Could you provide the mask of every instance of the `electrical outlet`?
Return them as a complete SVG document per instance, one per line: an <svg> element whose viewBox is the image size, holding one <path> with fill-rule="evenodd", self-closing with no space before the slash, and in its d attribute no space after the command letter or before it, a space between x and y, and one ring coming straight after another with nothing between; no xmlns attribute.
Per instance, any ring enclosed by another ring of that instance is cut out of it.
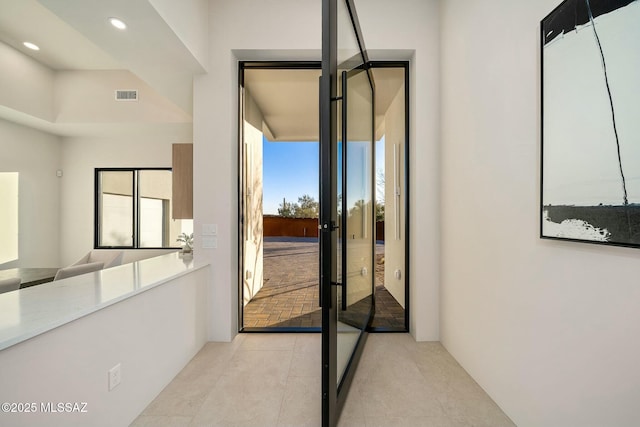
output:
<svg viewBox="0 0 640 427"><path fill-rule="evenodd" d="M108 371L108 388L110 392L112 390L121 383L122 376L121 375L121 364L119 363L116 365Z"/></svg>

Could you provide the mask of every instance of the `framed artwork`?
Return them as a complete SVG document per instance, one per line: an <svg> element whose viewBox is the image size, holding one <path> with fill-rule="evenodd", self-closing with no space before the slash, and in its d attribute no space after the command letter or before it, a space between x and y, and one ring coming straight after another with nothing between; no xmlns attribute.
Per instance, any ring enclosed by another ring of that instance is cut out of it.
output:
<svg viewBox="0 0 640 427"><path fill-rule="evenodd" d="M566 0L541 21L542 103L541 214L540 229L541 237L615 245L640 247L640 0Z"/></svg>

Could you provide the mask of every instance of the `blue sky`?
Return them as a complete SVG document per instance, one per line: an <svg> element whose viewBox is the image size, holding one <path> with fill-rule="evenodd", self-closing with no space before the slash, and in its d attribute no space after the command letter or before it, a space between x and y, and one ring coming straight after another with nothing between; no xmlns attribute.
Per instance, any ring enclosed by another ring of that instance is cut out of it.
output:
<svg viewBox="0 0 640 427"><path fill-rule="evenodd" d="M308 194L318 201L319 172L318 167L318 152L319 146L317 142L271 142L263 137L263 214L277 214L278 207L284 198L289 202L297 202L299 196Z"/></svg>
<svg viewBox="0 0 640 427"><path fill-rule="evenodd" d="M263 214L277 214L277 210L284 197L289 202L297 202L300 196L308 194L318 201L319 171L318 158L319 142L270 142L263 136ZM378 142L376 148L376 155L377 169L383 168L384 150L384 138L382 142Z"/></svg>

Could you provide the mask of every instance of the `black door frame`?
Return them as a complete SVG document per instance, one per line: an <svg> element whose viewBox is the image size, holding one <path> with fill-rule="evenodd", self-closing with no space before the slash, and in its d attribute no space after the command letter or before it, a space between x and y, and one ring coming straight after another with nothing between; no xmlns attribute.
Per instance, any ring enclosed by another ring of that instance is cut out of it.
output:
<svg viewBox="0 0 640 427"><path fill-rule="evenodd" d="M367 332L402 333L410 333L410 223L410 182L409 178L410 168L409 156L410 150L410 77L409 71L410 67L410 61L397 61L375 60L369 62L370 69L383 68L402 68L404 72L404 114L405 118L404 123L405 128L404 171L404 186L403 190L405 195L404 212L404 225L403 230L405 238L404 286L405 290L404 328L369 327Z"/></svg>
<svg viewBox="0 0 640 427"><path fill-rule="evenodd" d="M403 329L397 329L382 327L368 327L367 332L382 332L405 333L410 331L410 245L409 220L410 216L409 177L410 116L409 112L410 98L409 61L395 61L377 60L368 62L371 69L382 68L404 68L405 98L405 150L404 175L405 213L404 217L405 249L405 324ZM320 333L322 328L312 327L268 327L260 328L244 327L243 311L243 267L244 263L242 243L244 239L244 215L241 196L238 200L238 276L238 331L256 333ZM321 69L322 65L321 61L259 61L247 60L238 62L239 102L239 123L242 124L243 114L242 91L244 87L244 75L246 69ZM238 144L238 194L242 196L244 183L242 178L244 169L242 148L242 144ZM239 124L238 136L240 142L242 138L242 126Z"/></svg>
<svg viewBox="0 0 640 427"><path fill-rule="evenodd" d="M259 69L272 70L276 69L285 70L321 70L321 61L255 61L247 60L238 62L239 103L238 153L238 200L238 296L238 332L263 333L321 333L321 327L244 327L244 308L243 304L244 298L244 251L243 247L245 236L245 213L243 207L244 185L244 176L245 162L243 151L244 147L243 140L244 102L245 70L250 69L254 70Z"/></svg>

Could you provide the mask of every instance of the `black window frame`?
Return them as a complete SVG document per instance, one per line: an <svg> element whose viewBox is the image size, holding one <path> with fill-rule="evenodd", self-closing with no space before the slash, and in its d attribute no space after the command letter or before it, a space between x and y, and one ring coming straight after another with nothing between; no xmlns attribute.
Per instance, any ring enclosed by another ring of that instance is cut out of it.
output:
<svg viewBox="0 0 640 427"><path fill-rule="evenodd" d="M126 249L145 250L149 249L153 250L164 249L179 249L179 246L140 247L140 232L139 234L140 216L139 177L138 172L143 171L168 171L173 172L171 167L109 167L105 168L94 168L94 249ZM133 233L131 246L116 246L100 245L100 196L101 192L100 183L100 172L131 172L133 176L132 190L133 198L133 206L132 225Z"/></svg>

